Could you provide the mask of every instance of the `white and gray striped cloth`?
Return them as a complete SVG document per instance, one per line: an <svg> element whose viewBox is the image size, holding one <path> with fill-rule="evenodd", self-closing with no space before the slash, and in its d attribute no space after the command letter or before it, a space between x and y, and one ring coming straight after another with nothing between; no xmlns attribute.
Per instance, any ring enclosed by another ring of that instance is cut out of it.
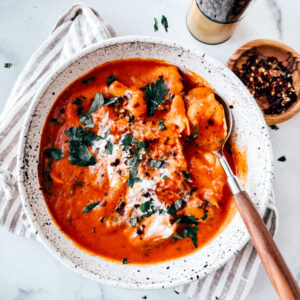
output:
<svg viewBox="0 0 300 300"><path fill-rule="evenodd" d="M17 234L28 237L32 237L29 225L23 212L16 182L16 160L19 137L25 114L34 96L45 80L57 67L82 49L92 44L115 35L113 29L102 20L94 10L83 5L76 5L71 7L58 21L47 40L36 50L19 76L3 111L0 117L0 225ZM202 279L176 288L176 292L181 292L191 297L203 300L214 299L233 299L240 300L245 299L252 285L260 263L258 256L250 241L241 251L224 266ZM277 223L276 209L272 202L274 198L270 194L270 203L263 219L274 236Z"/></svg>

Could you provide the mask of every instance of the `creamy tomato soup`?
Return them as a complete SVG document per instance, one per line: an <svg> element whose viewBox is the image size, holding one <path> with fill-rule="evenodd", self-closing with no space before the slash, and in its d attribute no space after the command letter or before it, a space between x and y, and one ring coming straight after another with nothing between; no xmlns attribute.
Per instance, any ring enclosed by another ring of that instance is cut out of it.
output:
<svg viewBox="0 0 300 300"><path fill-rule="evenodd" d="M224 140L227 128L223 109L211 87L199 76L181 71L175 66L156 60L131 59L115 61L101 65L68 86L57 99L48 116L42 133L39 163L39 178L45 200L51 214L61 230L79 246L93 254L124 263L155 263L187 255L200 248L217 234L225 223L232 210L232 198L226 183L226 177L213 152ZM232 164L231 155L226 153Z"/></svg>

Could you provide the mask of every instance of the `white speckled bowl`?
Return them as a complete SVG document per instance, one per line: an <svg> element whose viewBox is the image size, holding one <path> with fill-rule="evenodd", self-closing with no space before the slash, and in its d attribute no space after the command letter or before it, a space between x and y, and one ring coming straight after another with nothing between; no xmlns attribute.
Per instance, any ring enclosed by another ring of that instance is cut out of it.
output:
<svg viewBox="0 0 300 300"><path fill-rule="evenodd" d="M180 67L189 69L202 76L209 82L219 95L225 99L230 104L234 103L233 113L235 121L234 134L237 133L236 144L240 147L247 146L248 152L248 179L247 190L261 214L266 207L272 186L272 153L270 140L264 119L255 101L237 77L221 63L210 57L200 50L190 50L173 42L151 37L120 37L101 42L83 51L61 67L49 78L35 98L28 112L21 137L18 160L18 182L24 208L36 235L49 251L64 263L81 274L103 283L129 288L164 288L179 285L202 277L223 265L230 258L245 245L250 238L240 217L237 213L226 229L207 245L191 255L167 262L149 265L136 265L130 264L124 265L106 260L97 256L93 256L79 248L59 230L49 213L39 185L37 168L41 133L46 117L56 98L64 88L76 79L98 65L112 60L138 57L161 59Z"/></svg>

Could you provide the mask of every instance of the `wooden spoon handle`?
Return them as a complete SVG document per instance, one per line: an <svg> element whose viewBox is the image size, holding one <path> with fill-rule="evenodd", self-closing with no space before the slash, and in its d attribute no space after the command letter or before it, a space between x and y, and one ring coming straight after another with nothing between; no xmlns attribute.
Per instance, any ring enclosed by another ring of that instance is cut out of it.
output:
<svg viewBox="0 0 300 300"><path fill-rule="evenodd" d="M278 295L281 300L300 300L300 291L296 281L288 267L269 232L246 191L242 191L234 195L235 201L240 214L247 228L252 240L271 281Z"/></svg>

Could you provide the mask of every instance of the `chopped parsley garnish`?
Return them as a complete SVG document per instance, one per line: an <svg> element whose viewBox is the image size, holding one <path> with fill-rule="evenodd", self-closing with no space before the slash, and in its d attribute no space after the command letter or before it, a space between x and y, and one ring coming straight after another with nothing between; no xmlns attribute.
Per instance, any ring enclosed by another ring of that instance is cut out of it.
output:
<svg viewBox="0 0 300 300"><path fill-rule="evenodd" d="M157 169L159 168L168 166L168 162L167 162L163 160L161 160L149 159L149 163L151 168L153 169Z"/></svg>
<svg viewBox="0 0 300 300"><path fill-rule="evenodd" d="M104 138L95 134L94 132L86 130L79 126L80 127L73 127L68 129L65 133L69 138L69 153L70 155L68 159L70 163L75 165L82 166L96 165L96 160L95 158L88 149L87 146L92 146L94 142Z"/></svg>
<svg viewBox="0 0 300 300"><path fill-rule="evenodd" d="M200 220L204 220L203 221L207 219L208 214L208 210L207 212L206 210L203 216Z"/></svg>
<svg viewBox="0 0 300 300"><path fill-rule="evenodd" d="M4 68L11 68L13 64L11 63L4 63Z"/></svg>
<svg viewBox="0 0 300 300"><path fill-rule="evenodd" d="M123 258L122 262L123 264L127 264L131 261L129 259L125 258Z"/></svg>
<svg viewBox="0 0 300 300"><path fill-rule="evenodd" d="M158 23L157 18L154 18L154 30L155 32L158 31Z"/></svg>
<svg viewBox="0 0 300 300"><path fill-rule="evenodd" d="M161 119L158 123L158 128L162 131L166 130L167 128L163 122L164 122L164 119Z"/></svg>
<svg viewBox="0 0 300 300"><path fill-rule="evenodd" d="M86 146L81 144L77 141L70 141L69 144L69 153L70 155L68 159L71 164L79 166L89 166L94 165L96 164L96 160L94 156L91 153Z"/></svg>
<svg viewBox="0 0 300 300"><path fill-rule="evenodd" d="M110 86L114 81L118 80L116 76L110 75L112 76L108 76L107 81L107 86Z"/></svg>
<svg viewBox="0 0 300 300"><path fill-rule="evenodd" d="M128 163L131 168L129 172L129 177L126 183L128 186L132 188L136 182L140 182L141 180L141 179L137 177L137 171L139 162L139 158L138 155L136 155L128 160Z"/></svg>
<svg viewBox="0 0 300 300"><path fill-rule="evenodd" d="M150 200L143 203L139 206L139 209L145 214L143 214L137 218L137 222L139 222L143 220L143 219L152 215L156 213L156 209L155 211L152 201L151 202Z"/></svg>
<svg viewBox="0 0 300 300"><path fill-rule="evenodd" d="M141 179L137 177L138 169L138 165L139 163L142 159L142 155L140 154L140 150L144 150L147 154L147 146L145 142L139 141L134 137L129 135L127 135L122 139L121 143L123 147L123 150L126 151L132 150L134 154L134 156L130 158L129 157L128 164L130 166L129 177L127 181L127 185L132 188L135 183L141 181Z"/></svg>
<svg viewBox="0 0 300 300"><path fill-rule="evenodd" d="M120 97L114 96L116 97L109 98L105 98L105 102L104 105L108 105L116 103L119 99L122 99Z"/></svg>
<svg viewBox="0 0 300 300"><path fill-rule="evenodd" d="M147 107L147 115L150 117L154 115L157 110L159 106L164 100L165 96L168 94L169 90L164 82L162 78L158 79L155 84L153 81L149 86L148 85L145 92L145 96Z"/></svg>
<svg viewBox="0 0 300 300"><path fill-rule="evenodd" d="M186 136L185 140L185 144L186 143L192 142L197 139L199 135L199 131L197 126L195 127L194 128L194 134L191 136Z"/></svg>
<svg viewBox="0 0 300 300"><path fill-rule="evenodd" d="M87 85L88 85L92 82L96 80L97 79L93 76L90 77L82 80L82 84Z"/></svg>
<svg viewBox="0 0 300 300"><path fill-rule="evenodd" d="M164 174L162 174L160 175L163 180L167 180L168 178L168 176Z"/></svg>
<svg viewBox="0 0 300 300"><path fill-rule="evenodd" d="M73 104L77 105L81 105L83 103L81 99L77 97L76 96L75 100L72 101Z"/></svg>
<svg viewBox="0 0 300 300"><path fill-rule="evenodd" d="M273 130L277 130L280 128L276 125L269 125L269 127Z"/></svg>
<svg viewBox="0 0 300 300"><path fill-rule="evenodd" d="M180 199L176 201L168 208L167 213L173 216L176 214L177 210L178 210L182 207L183 203L183 201L184 200Z"/></svg>
<svg viewBox="0 0 300 300"><path fill-rule="evenodd" d="M182 174L185 180L188 181L190 180L190 174L189 176L188 172L184 171L182 171Z"/></svg>
<svg viewBox="0 0 300 300"><path fill-rule="evenodd" d="M46 153L47 156L52 158L53 160L57 161L64 157L65 157L65 156L61 149L52 148L48 148L50 149L47 149L45 153Z"/></svg>
<svg viewBox="0 0 300 300"><path fill-rule="evenodd" d="M193 244L195 247L196 248L198 247L197 240L197 233L199 229L197 226L187 226L183 229L182 233L184 238L188 237L192 239Z"/></svg>
<svg viewBox="0 0 300 300"><path fill-rule="evenodd" d="M278 158L278 161L282 162L286 161L286 157L284 156L282 156Z"/></svg>
<svg viewBox="0 0 300 300"><path fill-rule="evenodd" d="M111 155L113 151L113 144L109 141L108 140L105 146L104 154L108 154Z"/></svg>
<svg viewBox="0 0 300 300"><path fill-rule="evenodd" d="M167 18L163 15L162 14L161 23L164 27L166 32L168 32L168 23Z"/></svg>
<svg viewBox="0 0 300 300"><path fill-rule="evenodd" d="M97 92L95 97L89 110L87 113L88 114L82 114L82 107L79 107L78 111L77 109L77 113L79 117L82 124L87 128L94 128L95 126L92 119L91 114L95 112L103 105L105 101L103 96L102 94Z"/></svg>
<svg viewBox="0 0 300 300"><path fill-rule="evenodd" d="M100 203L99 201L88 205L83 209L82 214L84 214L91 211L92 210Z"/></svg>
<svg viewBox="0 0 300 300"><path fill-rule="evenodd" d="M92 232L95 233L96 229L94 226Z"/></svg>
<svg viewBox="0 0 300 300"><path fill-rule="evenodd" d="M152 202L153 201L148 200L150 201L147 201L143 203L139 206L139 208L142 212L146 212L147 211L151 208Z"/></svg>

